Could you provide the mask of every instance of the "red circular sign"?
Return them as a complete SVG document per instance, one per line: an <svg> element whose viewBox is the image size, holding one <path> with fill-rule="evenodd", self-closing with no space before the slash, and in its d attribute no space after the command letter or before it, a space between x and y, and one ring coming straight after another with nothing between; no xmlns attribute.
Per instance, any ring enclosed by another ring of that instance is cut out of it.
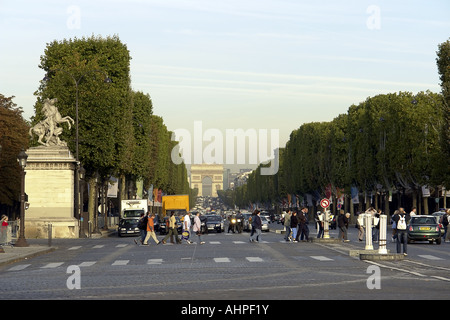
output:
<svg viewBox="0 0 450 320"><path fill-rule="evenodd" d="M329 199L325 199L327 198L323 199L320 202L320 206L325 209L326 208L328 208L330 204L330 203Z"/></svg>

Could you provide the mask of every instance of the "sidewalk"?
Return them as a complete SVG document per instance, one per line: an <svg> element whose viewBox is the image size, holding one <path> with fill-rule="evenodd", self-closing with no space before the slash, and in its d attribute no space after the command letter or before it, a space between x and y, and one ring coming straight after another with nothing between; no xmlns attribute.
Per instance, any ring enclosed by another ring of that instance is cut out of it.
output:
<svg viewBox="0 0 450 320"><path fill-rule="evenodd" d="M0 266L12 263L34 257L43 254L54 251L57 248L48 246L38 245L31 245L27 247L17 247L5 246L3 247L4 253L0 253Z"/></svg>

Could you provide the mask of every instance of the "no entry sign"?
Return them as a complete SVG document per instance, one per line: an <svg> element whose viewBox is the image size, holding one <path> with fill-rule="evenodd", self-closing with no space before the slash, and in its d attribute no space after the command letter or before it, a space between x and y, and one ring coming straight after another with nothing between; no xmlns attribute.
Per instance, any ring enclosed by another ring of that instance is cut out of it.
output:
<svg viewBox="0 0 450 320"><path fill-rule="evenodd" d="M325 209L329 207L330 204L330 200L325 198L320 201L320 206Z"/></svg>

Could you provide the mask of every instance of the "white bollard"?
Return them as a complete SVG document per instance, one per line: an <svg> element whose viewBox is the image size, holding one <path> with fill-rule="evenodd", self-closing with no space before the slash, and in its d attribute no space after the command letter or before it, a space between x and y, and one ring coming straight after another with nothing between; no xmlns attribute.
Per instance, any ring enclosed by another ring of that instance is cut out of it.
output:
<svg viewBox="0 0 450 320"><path fill-rule="evenodd" d="M366 241L365 250L373 250L372 237L372 222L373 218L372 215L368 214L367 213L365 217L366 237Z"/></svg>
<svg viewBox="0 0 450 320"><path fill-rule="evenodd" d="M330 238L329 233L329 211L325 209L324 218L324 234L323 238L325 239L329 239Z"/></svg>
<svg viewBox="0 0 450 320"><path fill-rule="evenodd" d="M381 214L379 223L380 225L379 232L379 248L378 253L381 254L388 254L386 246L387 240L387 215L383 214Z"/></svg>

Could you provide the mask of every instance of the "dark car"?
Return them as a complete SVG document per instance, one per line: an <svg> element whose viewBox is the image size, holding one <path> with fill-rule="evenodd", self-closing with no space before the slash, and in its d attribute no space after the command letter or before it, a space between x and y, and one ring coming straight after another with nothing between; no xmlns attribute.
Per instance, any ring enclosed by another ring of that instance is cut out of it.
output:
<svg viewBox="0 0 450 320"><path fill-rule="evenodd" d="M132 235L134 236L140 233L138 226L139 218L124 218L119 221L118 228L118 236L123 236Z"/></svg>
<svg viewBox="0 0 450 320"><path fill-rule="evenodd" d="M211 231L215 231L218 233L224 231L224 223L222 217L219 215L205 215L206 219L205 224L206 222L206 228L208 232Z"/></svg>
<svg viewBox="0 0 450 320"><path fill-rule="evenodd" d="M169 217L165 216L159 224L159 231L160 235L163 235L167 233L168 232L167 229ZM176 221L178 234L181 235L182 229L182 224L180 218L177 216L175 217Z"/></svg>
<svg viewBox="0 0 450 320"><path fill-rule="evenodd" d="M441 244L441 232L439 224L436 217L429 215L412 216L408 228L408 243L411 241L428 241L431 243L436 242L436 244Z"/></svg>

